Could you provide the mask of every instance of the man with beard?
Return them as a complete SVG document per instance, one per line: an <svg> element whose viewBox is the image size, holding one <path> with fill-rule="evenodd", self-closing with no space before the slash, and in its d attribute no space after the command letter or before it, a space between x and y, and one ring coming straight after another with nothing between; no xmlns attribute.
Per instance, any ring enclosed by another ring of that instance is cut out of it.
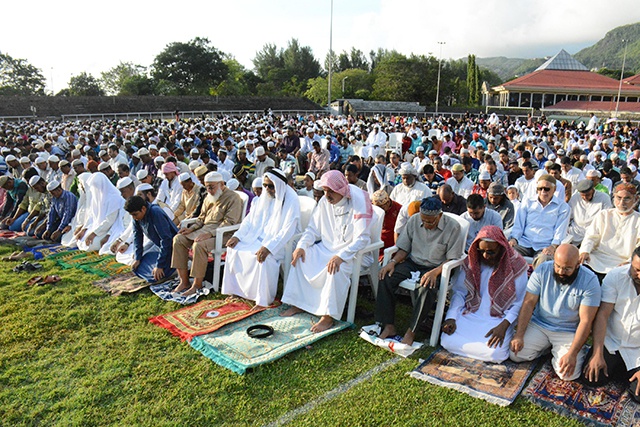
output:
<svg viewBox="0 0 640 427"><path fill-rule="evenodd" d="M640 246L634 250L631 260L631 264L617 267L610 271L603 281L601 305L595 320L593 328L593 345L587 357L588 362L585 368L583 379L589 385L595 387L603 386L612 380L620 380L629 384L628 390L631 396L636 402L640 402L640 322L637 315L640 309Z"/></svg>
<svg viewBox="0 0 640 427"><path fill-rule="evenodd" d="M222 293L235 295L255 301L257 306L264 307L273 304L277 291L279 269L285 255L285 246L295 233L299 231L300 209L299 199L294 189L287 185L287 178L281 170L273 169L263 175L263 186L265 194L255 200L249 215L243 220L240 227L229 240L222 285Z"/></svg>
<svg viewBox="0 0 640 427"><path fill-rule="evenodd" d="M600 304L601 291L597 277L592 271L580 265L578 249L571 245L562 243L555 252L554 260L542 263L533 273L529 280L523 304L519 314L517 330L511 342L510 359L516 362L531 361L551 349L553 369L562 380L569 381L577 379L580 375L585 357L582 347L589 336L592 324Z"/></svg>
<svg viewBox="0 0 640 427"><path fill-rule="evenodd" d="M181 228L173 240L173 250L171 267L177 269L180 281L174 292L184 292L184 296L190 295L202 288L202 284L207 268L208 255L215 246L215 234L217 228L238 224L242 217L243 202L239 195L225 186L222 175L217 172L210 172L205 177L205 187L208 193L203 204L200 215L196 221L185 228ZM193 259L190 273L194 280L192 285L189 281L188 256L190 248L193 248ZM225 243L229 236L225 236Z"/></svg>
<svg viewBox="0 0 640 427"><path fill-rule="evenodd" d="M390 198L403 206L408 204L413 201L425 199L432 196L432 192L431 189L421 182L417 181L418 173L410 163L403 163L398 173L402 176L402 183L394 187L390 195Z"/></svg>

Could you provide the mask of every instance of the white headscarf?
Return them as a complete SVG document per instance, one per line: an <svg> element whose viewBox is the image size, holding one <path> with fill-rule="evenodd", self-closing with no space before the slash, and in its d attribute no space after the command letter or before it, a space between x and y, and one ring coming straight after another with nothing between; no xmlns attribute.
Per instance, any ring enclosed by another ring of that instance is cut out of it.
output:
<svg viewBox="0 0 640 427"><path fill-rule="evenodd" d="M375 164L371 169L367 182L367 190L370 196L377 190L382 189L386 191L389 195L392 189L390 188L388 174L389 176L389 172L385 165L381 164ZM378 179L378 183L375 182L374 176Z"/></svg>
<svg viewBox="0 0 640 427"><path fill-rule="evenodd" d="M86 208L86 224L87 234L92 232L106 219L108 215L116 211L122 212L124 207L124 200L120 193L103 173L95 173L88 179L86 191L88 196ZM118 215L117 221L122 221L122 215Z"/></svg>

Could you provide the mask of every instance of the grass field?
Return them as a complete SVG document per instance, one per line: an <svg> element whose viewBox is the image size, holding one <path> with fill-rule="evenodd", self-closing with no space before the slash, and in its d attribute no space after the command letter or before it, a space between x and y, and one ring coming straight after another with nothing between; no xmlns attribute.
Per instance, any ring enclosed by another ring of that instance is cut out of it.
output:
<svg viewBox="0 0 640 427"><path fill-rule="evenodd" d="M164 302L147 290L131 295L112 297L90 284L99 277L76 270L62 270L46 259L42 273L59 273L64 280L55 286L28 287L25 283L34 273L12 273L12 262L0 262L0 423L4 426L138 426L260 426L276 422L293 410L320 398L330 391L368 371L395 356L359 339L355 331L348 329L242 376L220 367L163 329L149 323L147 318L178 309L178 304ZM426 348L413 357L395 364L333 399L321 403L291 420L290 426L575 426L580 424L541 409L519 397L511 407L501 408L453 391L410 378L404 374L417 366L419 357L426 357L432 349ZM10 253L12 248L0 247L0 257ZM371 319L357 319L358 325L370 323ZM401 311L405 320L409 310L406 306ZM371 309L371 305L363 299L362 305Z"/></svg>

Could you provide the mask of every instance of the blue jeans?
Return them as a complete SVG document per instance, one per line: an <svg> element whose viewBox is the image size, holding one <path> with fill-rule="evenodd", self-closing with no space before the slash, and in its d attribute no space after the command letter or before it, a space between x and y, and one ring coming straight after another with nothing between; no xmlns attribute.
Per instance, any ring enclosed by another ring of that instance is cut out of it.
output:
<svg viewBox="0 0 640 427"><path fill-rule="evenodd" d="M27 218L28 214L29 213L25 212L16 219L10 227L9 225L9 231L17 232L21 232L22 230L22 225L26 218Z"/></svg>

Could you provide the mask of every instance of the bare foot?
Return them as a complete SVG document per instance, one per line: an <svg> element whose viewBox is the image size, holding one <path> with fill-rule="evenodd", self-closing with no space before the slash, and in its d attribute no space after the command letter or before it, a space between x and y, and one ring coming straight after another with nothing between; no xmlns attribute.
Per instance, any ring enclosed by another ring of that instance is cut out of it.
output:
<svg viewBox="0 0 640 427"><path fill-rule="evenodd" d="M183 292L183 296L187 297L196 293L202 288L198 287L194 286L196 285L192 285L187 291Z"/></svg>
<svg viewBox="0 0 640 427"><path fill-rule="evenodd" d="M266 308L266 307L258 305L255 305L255 306L251 308L250 312L253 311L262 310Z"/></svg>
<svg viewBox="0 0 640 427"><path fill-rule="evenodd" d="M315 324L311 326L311 330L313 333L317 333L322 332L330 328L334 325L334 322L332 317L327 315L325 315L321 317L320 321Z"/></svg>
<svg viewBox="0 0 640 427"><path fill-rule="evenodd" d="M379 336L380 339L385 339L389 337L395 336L397 333L395 326L396 325L391 324L387 324L381 332Z"/></svg>
<svg viewBox="0 0 640 427"><path fill-rule="evenodd" d="M410 329L408 329L403 338L401 342L402 343L408 345L412 345L414 341L415 335L415 333Z"/></svg>
<svg viewBox="0 0 640 427"><path fill-rule="evenodd" d="M281 317L289 317L302 312L304 311L294 306L291 306L290 308L281 313L280 314Z"/></svg>
<svg viewBox="0 0 640 427"><path fill-rule="evenodd" d="M176 293L180 293L184 291L189 288L190 284L187 282L186 284L182 282L180 282L178 286L171 292Z"/></svg>

